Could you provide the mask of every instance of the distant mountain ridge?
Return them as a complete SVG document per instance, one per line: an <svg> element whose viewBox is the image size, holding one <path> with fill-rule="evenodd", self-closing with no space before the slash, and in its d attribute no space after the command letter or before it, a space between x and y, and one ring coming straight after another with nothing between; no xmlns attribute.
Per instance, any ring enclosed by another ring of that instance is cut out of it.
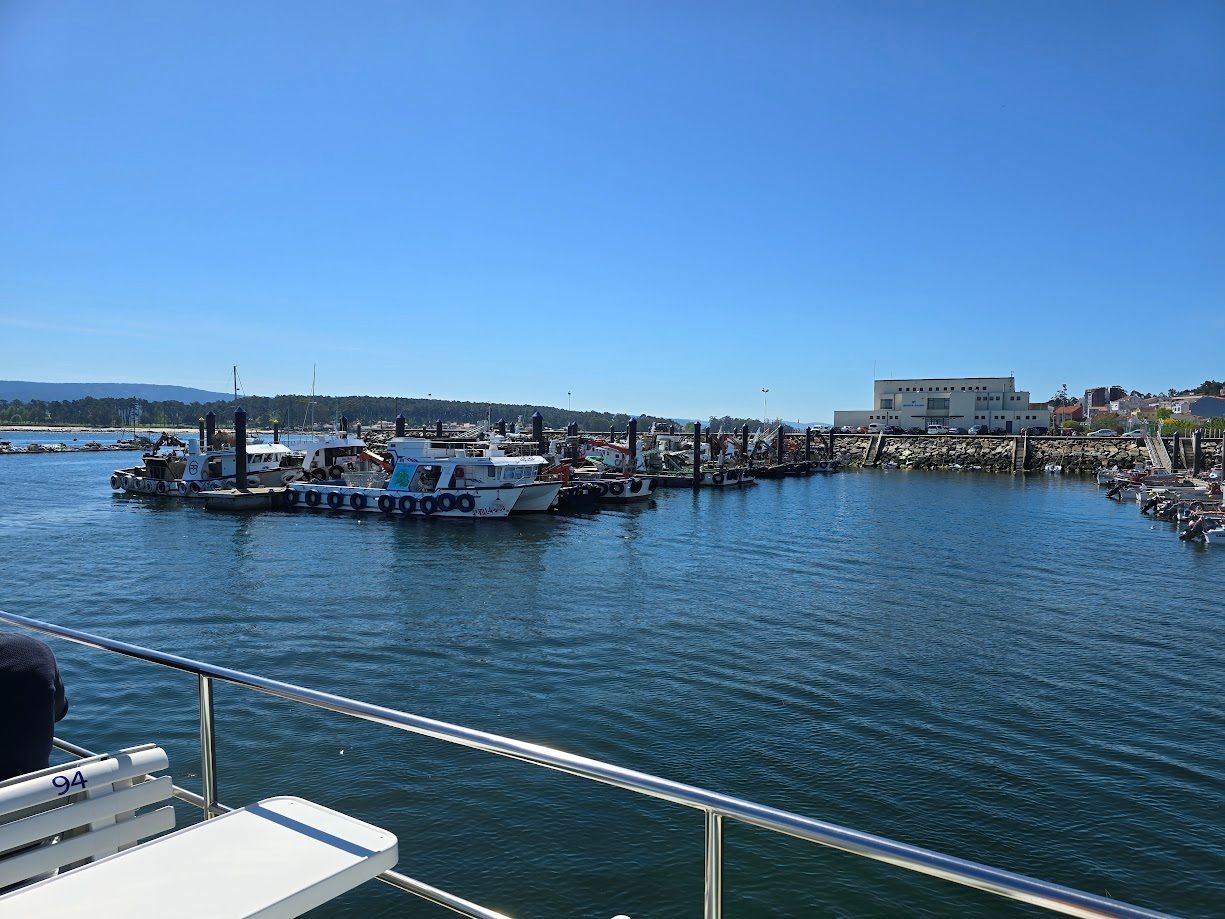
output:
<svg viewBox="0 0 1225 919"><path fill-rule="evenodd" d="M206 402L232 399L232 394L174 385L135 383L55 383L24 381L0 381L0 401L66 401L87 398L129 398L153 401Z"/></svg>

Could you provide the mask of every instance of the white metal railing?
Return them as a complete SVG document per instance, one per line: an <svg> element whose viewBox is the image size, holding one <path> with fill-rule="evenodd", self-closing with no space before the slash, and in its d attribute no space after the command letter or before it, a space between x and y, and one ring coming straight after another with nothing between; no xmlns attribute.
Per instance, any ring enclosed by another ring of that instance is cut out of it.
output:
<svg viewBox="0 0 1225 919"><path fill-rule="evenodd" d="M1152 466L1167 472L1172 471L1172 462L1162 437L1146 429L1145 436L1146 445Z"/></svg>
<svg viewBox="0 0 1225 919"><path fill-rule="evenodd" d="M202 795L175 786L176 797L203 810L207 819L229 810L218 801L212 686L216 680L280 698L462 746L518 760L705 812L703 917L717 919L722 916L723 824L731 820L847 852L1065 914L1083 917L1125 917L1129 919L1157 919L1165 914L775 808L547 747L334 695L102 637L0 610L0 622L194 675L198 686ZM473 919L506 919L504 915L391 870L379 876L379 880ZM85 749L57 739L57 748L79 756L94 755Z"/></svg>

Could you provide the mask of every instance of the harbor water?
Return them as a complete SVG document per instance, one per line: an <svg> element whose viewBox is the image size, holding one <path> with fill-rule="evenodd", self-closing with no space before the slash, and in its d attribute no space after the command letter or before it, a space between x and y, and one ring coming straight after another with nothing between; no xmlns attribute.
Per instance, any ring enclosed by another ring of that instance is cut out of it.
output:
<svg viewBox="0 0 1225 919"><path fill-rule="evenodd" d="M1151 907L1192 916L1218 915L1225 900L1223 657L1221 550L1186 543L1082 479L877 471L762 483L751 489L660 492L653 505L572 518L539 516L479 523L298 512L235 516L111 494L107 477L137 453L0 456L0 608L170 652L573 751ZM220 796L231 805L281 793L309 797L395 831L401 872L515 916L662 917L699 915L702 885L702 814L569 777L220 685L216 688ZM725 903L728 916L1034 915L1032 909L733 823L726 831ZM195 682L188 676L54 641L72 704L59 735L97 751L154 740L167 748L179 784L199 788ZM369 884L320 911L321 916L448 915L380 884Z"/></svg>

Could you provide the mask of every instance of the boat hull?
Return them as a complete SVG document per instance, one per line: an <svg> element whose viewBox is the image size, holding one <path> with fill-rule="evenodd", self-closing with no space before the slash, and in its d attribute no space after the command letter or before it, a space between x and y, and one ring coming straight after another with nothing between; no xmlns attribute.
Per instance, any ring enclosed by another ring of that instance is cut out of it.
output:
<svg viewBox="0 0 1225 919"><path fill-rule="evenodd" d="M208 493L236 487L236 479L187 480L179 479L170 480L156 479L142 475L137 469L116 470L111 477L112 490L138 496L200 499ZM301 474L301 470L295 467L247 473L248 487L277 487L286 485Z"/></svg>
<svg viewBox="0 0 1225 919"><path fill-rule="evenodd" d="M518 487L520 494L513 506L513 513L533 513L546 512L552 508L556 502L562 486L561 482L535 482Z"/></svg>
<svg viewBox="0 0 1225 919"><path fill-rule="evenodd" d="M385 516L405 516L473 519L496 519L508 516L515 507L526 487L475 489L456 489L430 493L423 493L316 483L293 483L288 486L286 496L287 506L292 509L381 514Z"/></svg>

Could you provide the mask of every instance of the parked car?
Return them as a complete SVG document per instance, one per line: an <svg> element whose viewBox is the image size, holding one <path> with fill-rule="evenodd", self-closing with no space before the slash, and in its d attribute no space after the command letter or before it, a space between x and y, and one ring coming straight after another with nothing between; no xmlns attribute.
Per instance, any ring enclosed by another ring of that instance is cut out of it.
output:
<svg viewBox="0 0 1225 919"><path fill-rule="evenodd" d="M890 425L883 428L883 433L888 434L904 434L905 430L899 426L894 425Z"/></svg>
<svg viewBox="0 0 1225 919"><path fill-rule="evenodd" d="M950 434L960 434L962 433L960 429L956 427L948 427L945 433Z"/></svg>
<svg viewBox="0 0 1225 919"><path fill-rule="evenodd" d="M1146 436L1145 430L1135 429L1134 430L1126 431L1121 435L1124 437L1144 439Z"/></svg>
<svg viewBox="0 0 1225 919"><path fill-rule="evenodd" d="M988 433L988 425L976 425L970 427L968 430L968 434L973 435L982 435Z"/></svg>
<svg viewBox="0 0 1225 919"><path fill-rule="evenodd" d="M949 429L943 425L936 424L927 426L926 433L929 435L941 435L949 433Z"/></svg>
<svg viewBox="0 0 1225 919"><path fill-rule="evenodd" d="M856 428L850 425L844 425L839 428L839 433L856 433Z"/></svg>
<svg viewBox="0 0 1225 919"><path fill-rule="evenodd" d="M1099 429L1086 434L1087 437L1092 437L1096 438L1103 437L1114 437L1118 436L1118 432L1113 429Z"/></svg>
<svg viewBox="0 0 1225 919"><path fill-rule="evenodd" d="M925 433L924 429L920 427L914 427L907 429L905 433L913 435L921 435Z"/></svg>
<svg viewBox="0 0 1225 919"><path fill-rule="evenodd" d="M1030 426L1021 429L1021 434L1038 435L1046 435L1049 429L1047 427L1039 426Z"/></svg>

